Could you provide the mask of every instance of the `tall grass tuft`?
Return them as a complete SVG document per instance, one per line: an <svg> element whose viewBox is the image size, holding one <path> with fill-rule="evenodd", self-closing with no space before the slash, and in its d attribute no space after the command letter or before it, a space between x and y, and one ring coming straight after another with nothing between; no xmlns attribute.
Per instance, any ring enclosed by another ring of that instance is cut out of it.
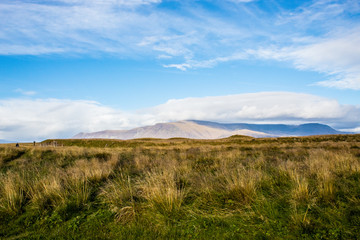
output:
<svg viewBox="0 0 360 240"><path fill-rule="evenodd" d="M110 207L111 211L115 213L115 219L119 222L123 223L127 223L135 219L135 204L133 184L131 181L130 177L120 173L115 175L112 181L108 180L104 187L102 187L99 197L104 204Z"/></svg>
<svg viewBox="0 0 360 240"><path fill-rule="evenodd" d="M68 193L67 199L68 203L73 204L76 208L81 208L86 205L89 199L91 192L91 187L87 178L84 173L70 172L66 179L66 182L65 182Z"/></svg>
<svg viewBox="0 0 360 240"><path fill-rule="evenodd" d="M157 171L147 172L143 181L139 181L139 188L141 188L143 197L147 200L147 202L152 209L160 214L169 216L177 214L180 210L187 193L187 189L182 187L178 186L176 176L175 169L169 169L166 171L161 170Z"/></svg>
<svg viewBox="0 0 360 240"><path fill-rule="evenodd" d="M69 168L68 172L72 177L77 178L80 176L87 180L97 182L101 181L109 177L109 176L112 172L112 163L108 162L100 162L98 159L94 158L90 160L82 159L76 161L73 167Z"/></svg>
<svg viewBox="0 0 360 240"><path fill-rule="evenodd" d="M301 175L295 171L294 171L290 173L290 176L294 183L294 187L293 187L291 195L294 200L298 202L306 202L310 199L311 195L310 189L309 188L309 184L308 180L305 176Z"/></svg>
<svg viewBox="0 0 360 240"><path fill-rule="evenodd" d="M64 204L67 198L67 190L64 185L64 173L60 171L52 170L49 174L32 179L32 182L28 182L28 190L29 188L28 194L30 198L30 202L32 207L40 211L47 209L52 209Z"/></svg>
<svg viewBox="0 0 360 240"><path fill-rule="evenodd" d="M337 160L337 154L322 149L318 149L310 152L309 157L306 161L311 176L315 176L317 180L317 188L319 197L325 201L329 201L333 200L335 188L334 187L334 173L339 170L338 165L335 161Z"/></svg>
<svg viewBox="0 0 360 240"><path fill-rule="evenodd" d="M26 184L23 177L20 173L13 172L9 172L6 174L0 174L0 211L11 215L15 215L21 212L22 208L25 204L26 188Z"/></svg>
<svg viewBox="0 0 360 240"><path fill-rule="evenodd" d="M252 168L247 169L243 166L239 165L234 167L224 167L217 173L219 179L223 179L222 183L222 187L225 191L228 197L242 204L249 204L254 198L256 194L257 186L262 177L260 172Z"/></svg>

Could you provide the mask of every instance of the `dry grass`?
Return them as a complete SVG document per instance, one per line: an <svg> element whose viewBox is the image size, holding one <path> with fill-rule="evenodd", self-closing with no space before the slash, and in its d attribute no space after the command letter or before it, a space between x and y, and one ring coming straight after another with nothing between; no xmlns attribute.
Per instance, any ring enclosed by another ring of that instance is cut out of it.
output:
<svg viewBox="0 0 360 240"><path fill-rule="evenodd" d="M221 183L221 187L233 198L241 203L245 204L249 204L254 198L256 194L257 186L262 177L261 172L260 172L253 168L249 168L247 169L243 166L235 166L231 167L222 167L217 174L219 179L224 179Z"/></svg>
<svg viewBox="0 0 360 240"><path fill-rule="evenodd" d="M198 228L216 225L227 228L237 224L241 227L237 231L249 228L249 231L259 231L263 228L269 232L279 226L283 227L270 234L274 235L283 231L279 238L286 238L288 228L300 232L297 237L318 231L312 226L322 226L322 231L328 231L328 219L348 221L346 226L355 226L357 209L360 204L358 191L360 166L360 138L338 142L338 137L328 138L313 138L263 139L256 140L237 138L209 141L185 140L141 140L118 143L125 145L111 148L67 146L63 147L41 147L23 146L18 149L10 146L0 147L0 217L9 216L20 216L33 209L38 213L49 214L48 219L55 212L67 212L61 221L65 222L73 215L72 211L99 209L111 212L111 220L116 224L120 223L129 227L137 225L158 233L168 226L186 221ZM344 234L349 237L357 229L353 227ZM325 240L330 237L320 232ZM231 224L225 221L235 221ZM188 237L195 237L189 233Z"/></svg>
<svg viewBox="0 0 360 240"><path fill-rule="evenodd" d="M112 181L108 180L105 185L101 190L100 197L103 203L110 207L111 211L115 213L115 218L117 222L127 223L134 220L135 216L134 193L133 183L131 181L130 177L121 173L117 175L111 180Z"/></svg>
<svg viewBox="0 0 360 240"><path fill-rule="evenodd" d="M310 153L309 158L305 161L309 169L310 175L315 176L318 180L318 184L317 189L319 193L319 197L327 201L334 200L335 187L334 186L336 173L347 171L354 172L358 171L359 167L359 161L353 156L346 152L335 153L327 151L323 149L311 150Z"/></svg>
<svg viewBox="0 0 360 240"><path fill-rule="evenodd" d="M146 172L144 180L139 181L139 187L142 191L142 195L147 201L151 208L159 212L164 215L172 214L178 212L180 209L188 189L182 188L178 185L176 177L175 169L169 169L166 171L158 171Z"/></svg>
<svg viewBox="0 0 360 240"><path fill-rule="evenodd" d="M312 194L309 188L309 184L308 180L309 179L304 176L299 174L295 171L290 174L291 179L294 181L295 185L292 191L292 198L299 202L308 202Z"/></svg>
<svg viewBox="0 0 360 240"><path fill-rule="evenodd" d="M0 204L0 210L6 213L11 214L16 214L20 212L25 202L26 187L26 183L25 183L22 175L15 172L8 172L10 173L0 175L0 197L1 195Z"/></svg>
<svg viewBox="0 0 360 240"><path fill-rule="evenodd" d="M40 211L47 208L54 208L61 205L65 203L67 195L66 190L64 185L64 181L65 177L61 171L55 171L50 174L41 178L37 179L33 184L29 184L28 190L31 201L32 207Z"/></svg>
<svg viewBox="0 0 360 240"><path fill-rule="evenodd" d="M113 167L111 163L107 162L101 162L97 159L93 158L90 160L82 159L75 161L75 164L67 170L67 174L70 176L74 179L85 179L89 181L93 181L98 182L108 178L111 173L112 173L112 169Z"/></svg>

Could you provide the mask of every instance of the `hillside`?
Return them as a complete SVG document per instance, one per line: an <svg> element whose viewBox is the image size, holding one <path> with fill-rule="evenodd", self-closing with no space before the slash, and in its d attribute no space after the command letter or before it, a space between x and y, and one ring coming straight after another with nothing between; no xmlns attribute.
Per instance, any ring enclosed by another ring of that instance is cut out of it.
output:
<svg viewBox="0 0 360 240"><path fill-rule="evenodd" d="M108 130L91 133L80 133L72 137L76 139L89 138L131 139L140 138L164 138L164 139L176 137L198 139L216 139L228 137L234 135L243 135L255 137L269 137L292 136L305 136L314 135L339 134L342 132L337 131L326 125L319 124L315 123L311 124L295 125L271 124L250 124L238 123L228 124L205 121L188 120L168 123L161 123L150 126L141 127L128 130Z"/></svg>

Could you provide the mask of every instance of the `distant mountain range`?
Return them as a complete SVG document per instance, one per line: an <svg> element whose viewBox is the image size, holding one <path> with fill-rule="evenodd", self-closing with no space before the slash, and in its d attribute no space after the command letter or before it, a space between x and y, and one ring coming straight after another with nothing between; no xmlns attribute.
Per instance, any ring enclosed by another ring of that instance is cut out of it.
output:
<svg viewBox="0 0 360 240"><path fill-rule="evenodd" d="M78 139L98 138L119 139L152 138L173 138L178 137L182 138L203 139L215 139L228 137L234 135L244 135L254 137L273 137L296 136L324 135L333 134L345 134L347 133L338 131L326 125L317 123L312 123L297 125L273 124L257 124L235 123L220 123L207 121L190 120L182 121L166 123L160 123L150 126L140 127L128 130L107 130L90 133L79 133L71 138Z"/></svg>
<svg viewBox="0 0 360 240"><path fill-rule="evenodd" d="M7 143L15 143L15 141L6 140L2 139L0 139L0 144Z"/></svg>

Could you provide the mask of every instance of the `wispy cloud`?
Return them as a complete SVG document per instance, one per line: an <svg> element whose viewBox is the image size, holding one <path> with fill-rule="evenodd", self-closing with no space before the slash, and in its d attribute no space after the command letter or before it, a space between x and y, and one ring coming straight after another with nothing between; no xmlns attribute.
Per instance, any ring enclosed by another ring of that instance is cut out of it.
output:
<svg viewBox="0 0 360 240"><path fill-rule="evenodd" d="M360 28L342 36L330 37L326 39L318 39L313 43L296 46L280 48L275 47L269 48L264 48L253 50L248 50L247 53L261 59L272 59L280 61L289 61L293 63L295 67L301 70L310 70L324 73L330 76L329 80L317 83L320 85L331 87L355 89L360 89L360 47Z"/></svg>
<svg viewBox="0 0 360 240"><path fill-rule="evenodd" d="M218 57L213 59L198 61L192 60L188 60L184 63L178 64L173 64L163 65L164 67L169 68L176 68L180 70L185 71L189 69L200 68L210 68L215 66L220 63L226 62L239 60L243 60L248 58L248 53L243 53L239 53L233 54L229 56L222 57Z"/></svg>
<svg viewBox="0 0 360 240"><path fill-rule="evenodd" d="M146 109L142 109L135 112L126 112L108 107L92 101L49 99L16 99L0 100L0 115L7 118L0 118L0 139L29 141L50 138L69 138L79 132L90 132L108 129L125 129L163 122L191 119L208 120L223 122L276 123L295 123L318 122L328 124L339 129L359 129L360 106L338 104L336 100L324 98L313 95L288 92L261 92L256 93L197 98L173 99L163 104Z"/></svg>
<svg viewBox="0 0 360 240"><path fill-rule="evenodd" d="M15 89L14 91L23 95L30 96L32 96L36 94L36 92L34 91L28 91L18 88L19 89Z"/></svg>
<svg viewBox="0 0 360 240"><path fill-rule="evenodd" d="M147 16L134 10L143 5L150 6L162 2L158 0L146 0L123 1L119 0L107 1L63 0L51 2L17 1L9 1L5 0L0 3L0 17L2 20L0 24L0 37L1 41L0 46L0 54L14 55L15 54L24 54L33 55L58 53L67 54L87 54L95 52L115 53L122 54L127 48L131 48L131 41L140 39L137 32L141 33L146 32L146 26L148 22L152 22L152 16Z"/></svg>
<svg viewBox="0 0 360 240"><path fill-rule="evenodd" d="M229 1L237 3L244 3L256 1L257 0L227 0Z"/></svg>
<svg viewBox="0 0 360 240"><path fill-rule="evenodd" d="M227 13L225 8L224 16L219 15L204 7L196 1L191 4L179 1L177 11L158 6L162 2L158 0L146 1L122 1L118 0L106 1L60 0L53 2L45 2L10 0L0 1L0 16L1 20L0 25L0 54L44 54L48 53L77 54L91 54L96 52L133 56L152 54L159 55L164 54L197 61L197 57L216 58L220 48L227 51L240 46L239 41L261 34L251 24L254 19L258 21L262 18L257 16L249 9L239 8L242 14L232 13L239 23L234 22L232 18L226 18ZM222 0L215 3L222 9ZM251 2L249 1L234 1L238 2ZM26 49L33 48L32 52Z"/></svg>
<svg viewBox="0 0 360 240"><path fill-rule="evenodd" d="M281 14L277 16L276 24L282 25L287 24L293 26L299 30L302 29L308 29L315 28L318 30L326 32L340 26L341 27L348 27L345 25L348 21L345 14L350 14L358 12L360 9L360 5L358 1L346 0L317 0L315 1L306 1L295 10L284 10Z"/></svg>
<svg viewBox="0 0 360 240"><path fill-rule="evenodd" d="M207 7L199 1L175 1L176 10L166 7L167 3L160 0L120 0L98 1L76 0L38 1L24 0L2 0L0 6L0 55L41 55L50 54L73 55L113 55L123 58L144 57L159 61L161 65L178 69L183 71L191 69L216 67L220 63L257 58L292 62L297 69L316 71L329 75L329 80L317 84L322 86L342 88L360 89L360 80L358 52L360 30L360 23L357 16L360 12L360 2L350 0L322 0L306 1L294 9L284 9L274 1L268 2L245 0L211 1L217 10Z"/></svg>
<svg viewBox="0 0 360 240"><path fill-rule="evenodd" d="M360 89L360 53L358 47L360 43L360 24L348 19L345 15L360 12L360 4L356 1L331 1L324 0L320 1L316 1L310 4L304 5L293 11L280 11L280 14L275 16L275 30L283 29L285 32L272 33L269 31L261 34L268 40L264 42L260 42L260 47L250 47L246 44L236 50L239 54L230 54L226 57L216 57L205 60L195 60L191 58L181 63L164 64L163 67L172 67L184 71L191 69L213 67L223 62L252 59L268 59L279 61L292 63L294 67L300 70L308 70L323 73L328 76L328 80L316 83L318 85L343 89ZM292 27L294 30L287 29Z"/></svg>

